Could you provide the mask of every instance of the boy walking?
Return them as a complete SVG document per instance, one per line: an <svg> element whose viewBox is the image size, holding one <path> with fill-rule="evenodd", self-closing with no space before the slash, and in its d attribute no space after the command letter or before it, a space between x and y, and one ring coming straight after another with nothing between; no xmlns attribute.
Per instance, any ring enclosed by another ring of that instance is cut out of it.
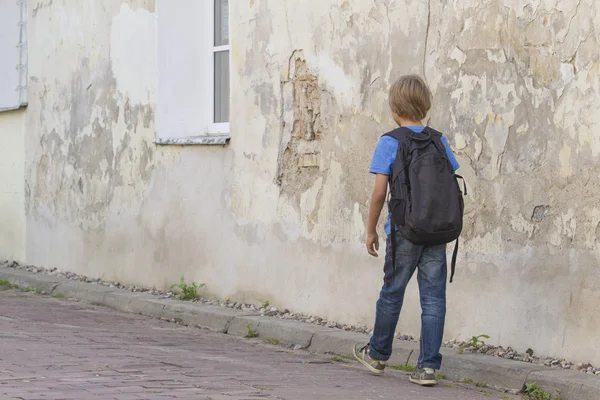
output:
<svg viewBox="0 0 600 400"><path fill-rule="evenodd" d="M379 240L376 227L386 198L389 182L391 193L390 214L385 224L387 239L384 267L384 284L377 302L374 332L368 344L357 344L353 350L355 356L371 373L382 375L392 352L392 345L407 285L416 270L422 307L420 353L415 371L410 377L411 382L425 386L436 385L435 371L441 368L442 356L440 352L444 328L446 309L446 284L447 274L446 247L449 237L440 236L440 232L448 232L451 227L462 230L462 192L459 200L454 199L455 190L460 191L453 172L460 167L446 139L433 129L423 126L422 122L431 107L431 93L425 82L419 76L403 76L390 88L389 103L393 117L399 128L383 136L379 141L369 171L376 176L369 212L368 225L367 252L378 258ZM418 236L424 229L410 229L419 224L439 223L439 213L449 211L460 207L460 228L456 228L457 217L449 221L427 237ZM438 199L428 204L427 191L434 192ZM423 179L428 179L427 187L423 187Z"/></svg>

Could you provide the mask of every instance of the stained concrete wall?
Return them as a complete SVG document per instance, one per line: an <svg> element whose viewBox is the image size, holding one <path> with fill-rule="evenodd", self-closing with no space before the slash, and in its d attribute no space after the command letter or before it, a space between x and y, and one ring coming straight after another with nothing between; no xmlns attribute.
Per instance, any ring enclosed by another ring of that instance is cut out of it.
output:
<svg viewBox="0 0 600 400"><path fill-rule="evenodd" d="M600 140L599 5L592 1L372 1L310 0L310 4L276 0L239 0L231 3L231 145L224 147L154 147L156 11L154 1L30 1L30 104L27 113L27 261L134 284L165 287L182 277L207 284L207 294L247 301L269 300L277 306L353 324L371 325L377 293L382 281L381 260L369 259L364 248L365 224L373 178L366 173L378 137L393 126L387 108L387 89L397 76L410 72L425 74L436 96L430 124L447 132L469 184L466 225L456 282L450 286L447 339L487 333L495 342L541 353L600 363L599 319L600 277L597 273L600 209L597 204ZM406 334L418 334L420 313L414 283L409 290L399 329Z"/></svg>
<svg viewBox="0 0 600 400"><path fill-rule="evenodd" d="M25 186L24 171L25 155L24 146L25 124L25 113L24 109L12 111L0 112L0 260L12 260L23 261L25 257Z"/></svg>

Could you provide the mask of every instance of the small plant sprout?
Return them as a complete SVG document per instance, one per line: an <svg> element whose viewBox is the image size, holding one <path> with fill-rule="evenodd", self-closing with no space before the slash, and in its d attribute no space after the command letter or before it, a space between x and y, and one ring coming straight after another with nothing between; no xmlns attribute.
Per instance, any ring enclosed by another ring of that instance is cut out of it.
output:
<svg viewBox="0 0 600 400"><path fill-rule="evenodd" d="M198 298L198 290L206 286L204 283L200 284L193 282L189 284L186 283L184 277L181 277L180 283L171 285L171 289L178 288L182 291L179 295L179 299L184 300L192 300Z"/></svg>
<svg viewBox="0 0 600 400"><path fill-rule="evenodd" d="M553 398L550 394L546 392L542 389L537 386L538 385L534 383L530 383L526 385L525 393L529 396L529 399L534 400L552 400Z"/></svg>
<svg viewBox="0 0 600 400"><path fill-rule="evenodd" d="M460 346L459 347L457 351L460 355L464 352L465 348L473 347L477 347L481 345L485 345L485 341L482 339L490 339L490 335L483 334L478 336L474 336L466 342Z"/></svg>
<svg viewBox="0 0 600 400"><path fill-rule="evenodd" d="M476 347L479 345L485 345L485 341L481 339L490 339L490 336L486 335L487 334L483 334L478 336L473 336L468 342L467 340L467 345L471 347Z"/></svg>
<svg viewBox="0 0 600 400"><path fill-rule="evenodd" d="M258 337L258 333L253 329L254 327L255 326L251 323L250 322L247 326L247 330L245 335L244 337L248 339L254 338Z"/></svg>

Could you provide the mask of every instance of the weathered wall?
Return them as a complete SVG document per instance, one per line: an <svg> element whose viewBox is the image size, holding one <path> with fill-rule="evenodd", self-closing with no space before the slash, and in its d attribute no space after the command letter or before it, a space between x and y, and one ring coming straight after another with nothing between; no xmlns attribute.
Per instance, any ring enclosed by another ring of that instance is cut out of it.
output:
<svg viewBox="0 0 600 400"><path fill-rule="evenodd" d="M0 260L14 260L23 261L25 257L25 188L24 171L25 155L24 146L25 124L25 113L24 109L14 111L0 112Z"/></svg>
<svg viewBox="0 0 600 400"><path fill-rule="evenodd" d="M368 1L316 0L301 8L289 0L239 0L231 4L232 66L232 138L229 147L156 147L152 144L156 96L155 13L153 1L33 1L30 10L30 104L27 114L27 261L135 284L165 286L182 277L205 283L210 294L240 300L268 299L276 305L349 323L371 324L381 278L381 260L370 259L364 250L365 224L372 178L366 173L378 136L392 127L387 105L387 88L396 77L407 72L425 73L436 95L431 124L448 132L471 188L464 241L456 282L450 288L447 338L487 333L498 343L600 363L599 329L600 277L597 273L600 208L596 208L600 117L598 31L600 15L592 0L582 1L461 1ZM399 329L406 333L418 334L419 311L415 285L411 286Z"/></svg>
<svg viewBox="0 0 600 400"><path fill-rule="evenodd" d="M599 77L600 5L597 1L547 1L504 1L432 2L427 50L425 60L427 76L435 89L435 102L439 107L433 118L434 123L453 132L453 145L460 152L464 173L472 185L461 276L453 290L457 308L464 310L449 320L449 331L463 334L485 332L504 343L511 343L523 348L529 344L545 354L559 354L600 361L600 345L595 338L600 330L600 277L598 270L600 259L600 206L598 202L600 163L600 81Z"/></svg>

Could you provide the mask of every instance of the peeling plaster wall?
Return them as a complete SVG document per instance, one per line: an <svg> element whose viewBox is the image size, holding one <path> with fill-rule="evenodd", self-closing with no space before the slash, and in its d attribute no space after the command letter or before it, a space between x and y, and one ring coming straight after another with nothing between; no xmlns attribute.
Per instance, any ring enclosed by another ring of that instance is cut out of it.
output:
<svg viewBox="0 0 600 400"><path fill-rule="evenodd" d="M378 136L393 127L387 107L387 89L398 75L424 72L436 96L430 124L446 132L457 153L470 187L463 245L455 283L450 286L447 339L487 333L498 343L545 354L600 362L600 346L595 339L600 328L599 209L597 204L600 142L599 7L594 1L458 1L310 0L307 7L283 0L237 0L231 5L232 137L229 147L154 147L154 111L156 100L155 9L153 1L34 1L30 8L30 103L27 113L27 261L128 283L166 287L180 277L206 283L208 294L245 301L269 300L272 304L353 324L372 324L376 297L382 280L381 261L369 258L364 250L365 224L373 178L366 173ZM409 290L399 328L405 334L418 334L420 313L414 282Z"/></svg>
<svg viewBox="0 0 600 400"><path fill-rule="evenodd" d="M14 260L23 261L25 257L25 208L24 204L25 194L24 166L25 158L24 146L25 124L25 112L23 108L19 110L0 113L0 260Z"/></svg>
<svg viewBox="0 0 600 400"><path fill-rule="evenodd" d="M532 343L539 353L600 360L600 344L594 339L600 329L600 309L596 305L600 299L600 207L599 203L600 141L600 4L596 1L545 1L517 1L432 2L425 60L426 74L435 89L435 102L439 111L432 116L432 123L452 133L452 144L462 157L463 173L471 185L460 279L452 290L457 309L468 309L449 319L448 330L464 335L485 331L501 342L523 348Z"/></svg>

